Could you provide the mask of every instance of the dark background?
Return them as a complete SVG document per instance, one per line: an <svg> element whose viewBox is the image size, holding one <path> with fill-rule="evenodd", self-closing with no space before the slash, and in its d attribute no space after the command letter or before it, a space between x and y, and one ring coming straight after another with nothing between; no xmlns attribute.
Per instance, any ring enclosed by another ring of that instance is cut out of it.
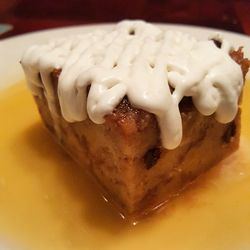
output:
<svg viewBox="0 0 250 250"><path fill-rule="evenodd" d="M197 25L209 27L213 27L243 33L250 35L250 0L213 0L209 1L187 0L136 0L132 1L128 0L111 0L107 1L95 0L19 0L0 0L0 23L6 23L14 25L14 29L0 37L2 38L27 32L49 28L92 23L111 22L115 22L124 19L142 19L153 22L174 23Z"/></svg>

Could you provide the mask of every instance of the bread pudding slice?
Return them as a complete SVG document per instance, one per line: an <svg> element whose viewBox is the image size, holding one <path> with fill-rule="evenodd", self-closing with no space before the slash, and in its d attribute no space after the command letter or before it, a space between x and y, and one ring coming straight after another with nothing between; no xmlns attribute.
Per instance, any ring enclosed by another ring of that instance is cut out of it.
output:
<svg viewBox="0 0 250 250"><path fill-rule="evenodd" d="M130 37L138 33L142 41L150 39L152 34L158 47L159 31L150 26L147 30L145 22L130 22L125 25L127 43L123 46L118 38L123 37L123 29L118 28L113 38L109 41L110 34L102 36L105 51L97 55L90 44L82 50L71 42L69 48L68 66L67 61L62 64L51 64L48 56L54 57L53 50L45 51L46 56L41 56L44 48L39 48L40 53L31 54L38 48L34 48L27 52L22 61L29 85L33 94L42 118L46 126L65 150L93 179L99 186L102 193L123 215L139 215L146 214L163 204L181 191L188 184L228 155L238 148L240 133L240 111L238 104L244 77L249 67L249 61L243 57L241 49L237 51L226 48L224 55L218 54L225 44L221 39L217 39L215 44L209 40L209 45L214 53L215 60L211 60L207 67L215 66L213 74L209 75L205 69L200 69L205 75L204 79L200 79L204 86L199 87L194 78L199 72L190 76L183 64L178 47L173 58L171 53L167 62L159 57L155 58L147 70L150 81L151 87L145 82L146 93L144 91L144 84L137 81L148 81L143 74L141 79L137 77L137 71L144 71L141 66L146 57L139 54L150 56L147 52L155 46L146 47ZM203 55L204 44L197 46L190 37L183 36L184 43L182 52L194 48L197 55ZM168 98L173 98L173 102L166 101L161 94L164 85L157 85L158 80L165 76L162 71L168 71ZM127 68L136 65L129 83L125 86L122 82L127 80L125 75ZM222 68L233 69L226 75L217 69L218 60L225 61ZM164 53L169 50L169 44L164 42L160 47ZM172 34L165 34L164 39L168 41L174 38ZM136 53L134 57L125 63L126 56ZM43 66L34 71L34 66L42 62ZM102 96L103 85L99 84L102 80L105 85L105 95ZM164 116L162 110L166 109L163 100L169 109ZM198 66L199 61L190 62L191 66ZM141 99L144 94L150 96L146 101ZM206 86L209 93L211 87L211 99L206 93ZM239 94L235 100L230 99L235 93ZM100 44L96 42L94 49L100 49ZM74 90L70 89L72 82L77 86ZM87 57L75 56L75 51ZM227 83L233 86L227 93ZM99 68L92 70L95 64L100 64ZM74 72L75 77L69 78L69 73ZM114 48L123 56L113 53ZM95 62L87 61L89 57L94 58ZM61 88L61 81L64 81L64 88ZM131 82L138 85L130 86ZM27 62L27 57L33 63ZM64 42L58 42L59 46ZM178 44L178 39L174 42Z"/></svg>

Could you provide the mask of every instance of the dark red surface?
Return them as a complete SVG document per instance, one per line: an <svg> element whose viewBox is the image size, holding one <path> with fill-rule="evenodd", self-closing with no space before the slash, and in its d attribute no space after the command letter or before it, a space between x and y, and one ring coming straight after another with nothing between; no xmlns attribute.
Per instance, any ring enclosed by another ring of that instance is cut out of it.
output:
<svg viewBox="0 0 250 250"><path fill-rule="evenodd" d="M8 23L14 26L13 30L0 36L2 38L37 30L74 25L91 23L114 22L124 19L142 19L154 22L173 23L190 24L223 29L250 35L250 0L212 0L208 1L196 0L132 0L112 0L108 1L94 0L4 0L0 0L0 23Z"/></svg>

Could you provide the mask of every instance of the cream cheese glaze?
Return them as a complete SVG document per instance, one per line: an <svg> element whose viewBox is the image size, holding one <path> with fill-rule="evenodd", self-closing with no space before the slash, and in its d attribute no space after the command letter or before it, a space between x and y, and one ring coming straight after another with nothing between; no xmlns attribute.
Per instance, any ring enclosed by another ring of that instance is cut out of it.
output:
<svg viewBox="0 0 250 250"><path fill-rule="evenodd" d="M21 61L30 89L34 95L39 95L42 89L48 100L50 111L55 118L56 114L54 106L54 96L50 74L53 69L62 69L58 83L58 94L62 115L69 122L75 122L85 120L88 116L94 123L101 124L105 122L104 116L111 113L122 99L126 95L133 106L155 114L160 128L162 144L166 149L174 149L180 144L182 137L182 123L179 108L179 103L184 96L191 96L195 106L202 115L210 115L215 113L215 117L219 122L224 123L232 121L236 115L238 108L238 100L243 84L243 78L240 66L230 58L229 52L233 47L217 33L214 37L222 43L221 49L217 47L212 40L199 41L190 35L162 29L154 25L141 21L122 21L111 30L95 30L89 33L63 39L54 40L44 45L35 45L28 49L24 54ZM86 89L90 86L89 94Z"/></svg>

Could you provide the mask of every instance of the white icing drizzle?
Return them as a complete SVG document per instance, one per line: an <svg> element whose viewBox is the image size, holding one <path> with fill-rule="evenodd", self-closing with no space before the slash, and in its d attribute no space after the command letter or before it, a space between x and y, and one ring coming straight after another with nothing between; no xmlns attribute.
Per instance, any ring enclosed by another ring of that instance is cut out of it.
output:
<svg viewBox="0 0 250 250"><path fill-rule="evenodd" d="M210 115L214 113L217 120L222 123L233 121L238 109L238 100L243 84L243 78L240 66L231 59L229 53L232 48L229 43L217 34L213 36L223 44L218 49L212 40L199 41L189 35L173 31L163 30L156 26L142 21L121 21L111 31L99 30L65 39L56 40L44 45L34 46L28 49L21 60L30 89L34 95L38 95L43 88L46 95L51 112L55 119L54 96L50 74L53 69L61 69L58 85L58 96L63 117L70 122L82 121L88 117L95 123L100 124L105 122L104 116L111 113L126 94L132 106L140 108L156 115L161 132L162 145L168 149L173 149L180 144L182 136L182 123L178 104L184 96L191 96L194 104L198 111L204 115ZM88 86L90 86L88 97L86 92ZM170 86L175 90L171 93Z"/></svg>

